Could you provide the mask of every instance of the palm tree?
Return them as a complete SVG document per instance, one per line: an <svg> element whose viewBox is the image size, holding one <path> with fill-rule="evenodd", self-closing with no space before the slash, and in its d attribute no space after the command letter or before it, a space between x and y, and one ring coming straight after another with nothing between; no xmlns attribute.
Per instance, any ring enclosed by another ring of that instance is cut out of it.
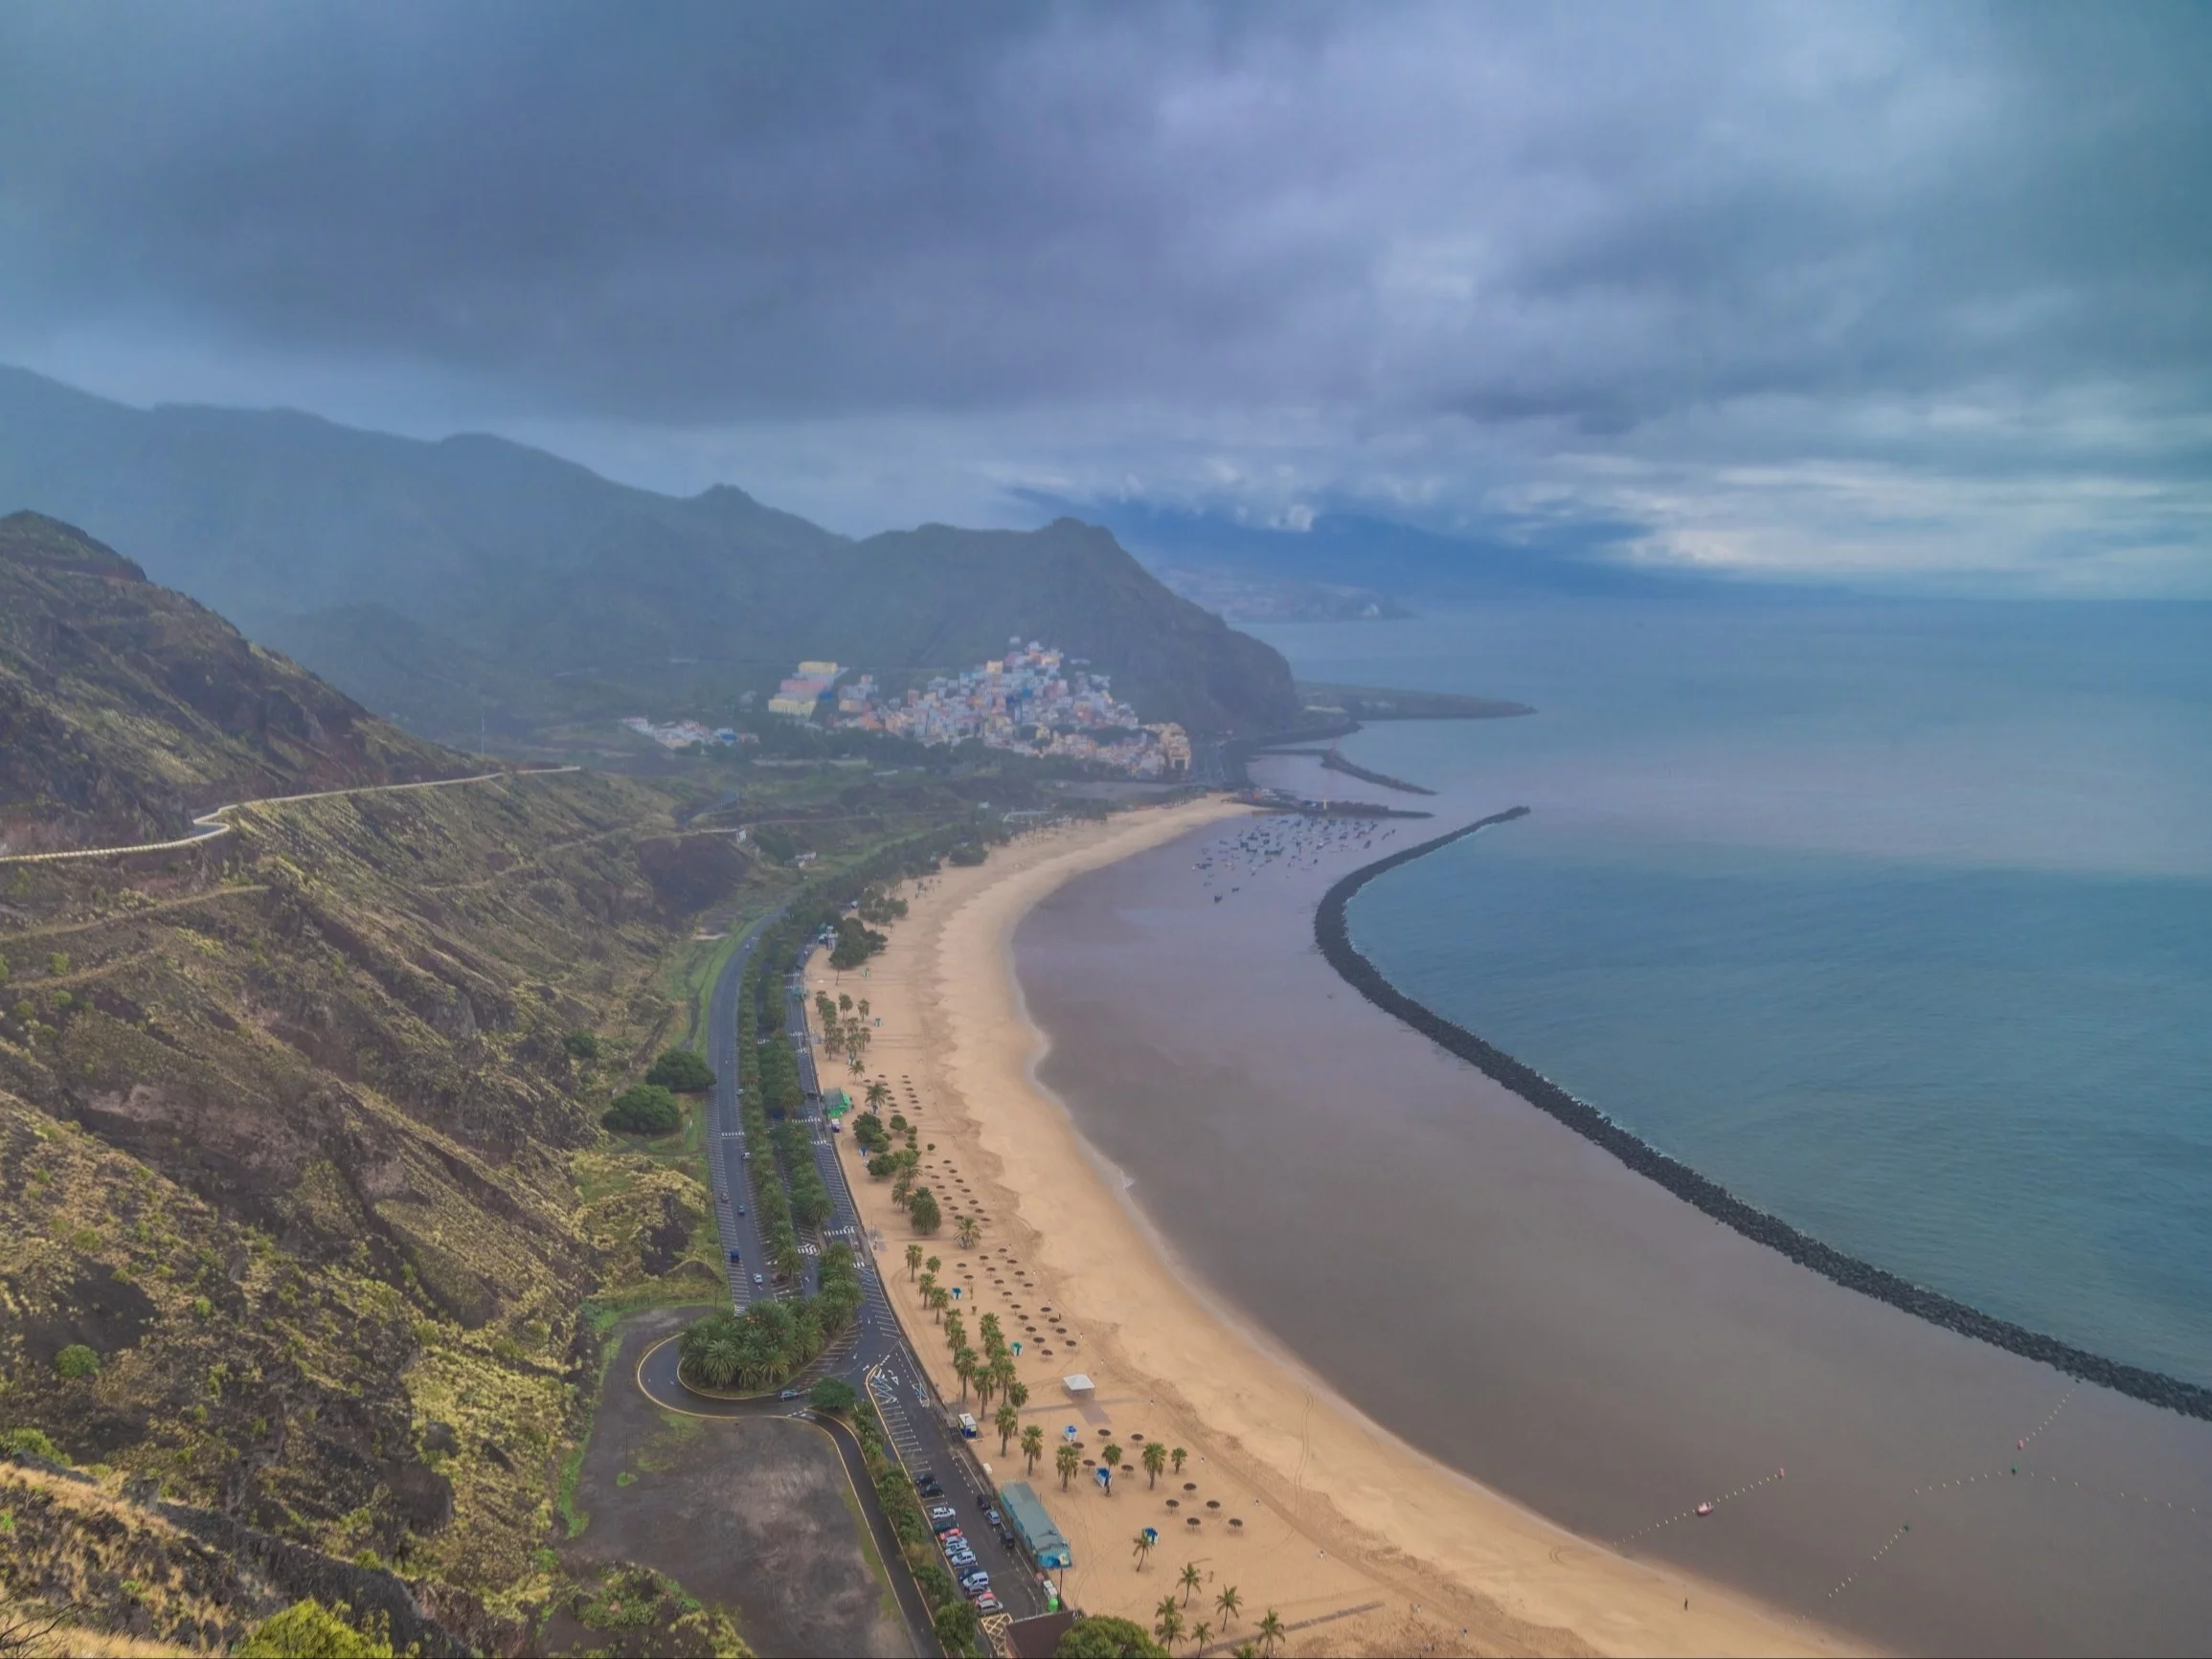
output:
<svg viewBox="0 0 2212 1659"><path fill-rule="evenodd" d="M1182 1617L1172 1596L1162 1599L1155 1612L1154 1632L1159 1635L1163 1647L1171 1647L1182 1631Z"/></svg>
<svg viewBox="0 0 2212 1659"><path fill-rule="evenodd" d="M924 1248L917 1243L910 1243L905 1248L905 1261L909 1271L910 1281L914 1280L924 1259Z"/></svg>
<svg viewBox="0 0 2212 1659"><path fill-rule="evenodd" d="M977 1368L975 1356L972 1350L963 1347L954 1354L953 1365L961 1384L961 1400L964 1403Z"/></svg>
<svg viewBox="0 0 2212 1659"><path fill-rule="evenodd" d="M1080 1468L1080 1453L1074 1445L1063 1442L1057 1449L1055 1456L1055 1465L1063 1491L1067 1490L1069 1482Z"/></svg>
<svg viewBox="0 0 2212 1659"><path fill-rule="evenodd" d="M973 1214L962 1214L955 1226L962 1249L973 1248L982 1224Z"/></svg>
<svg viewBox="0 0 2212 1659"><path fill-rule="evenodd" d="M943 1287L933 1287L928 1294L933 1312L941 1322L951 1302L950 1294Z"/></svg>
<svg viewBox="0 0 2212 1659"><path fill-rule="evenodd" d="M1141 1456L1141 1461L1148 1476L1148 1490L1152 1490L1156 1485L1158 1475L1165 1467L1167 1460L1167 1450L1163 1444L1156 1441L1149 1441L1144 1447Z"/></svg>
<svg viewBox="0 0 2212 1659"><path fill-rule="evenodd" d="M1188 1634L1193 1642L1193 1653L1202 1653L1212 1634L1211 1625L1203 1621L1194 1625Z"/></svg>
<svg viewBox="0 0 2212 1659"><path fill-rule="evenodd" d="M928 1257L924 1265L927 1270L934 1275L940 1272L942 1266L941 1258L934 1256Z"/></svg>
<svg viewBox="0 0 2212 1659"><path fill-rule="evenodd" d="M1136 1570L1140 1573L1149 1551L1154 1547L1156 1540L1150 1534L1148 1529L1136 1535L1133 1539L1133 1552L1136 1562Z"/></svg>
<svg viewBox="0 0 2212 1659"><path fill-rule="evenodd" d="M1186 1608L1190 1597L1201 1585L1204 1577L1195 1562L1186 1562L1180 1576L1179 1581L1184 1592L1183 1603Z"/></svg>
<svg viewBox="0 0 2212 1659"><path fill-rule="evenodd" d="M1235 1617L1240 1605L1240 1597L1236 1586L1232 1584L1225 1587L1216 1597L1215 1603L1218 1612L1222 1615L1225 1631L1233 1625Z"/></svg>
<svg viewBox="0 0 2212 1659"><path fill-rule="evenodd" d="M1173 1448L1169 1455L1173 1470L1176 1474L1180 1475L1188 1455L1185 1448L1178 1446Z"/></svg>
<svg viewBox="0 0 2212 1659"><path fill-rule="evenodd" d="M1011 1404L1001 1404L995 1416L994 1423L1002 1436L1002 1456L1005 1455L1008 1443L1021 1426L1018 1413Z"/></svg>
<svg viewBox="0 0 2212 1659"><path fill-rule="evenodd" d="M1100 1463L1111 1470L1117 1473L1123 1452L1117 1444L1109 1443L1100 1452ZM1110 1495L1111 1490L1110 1481L1107 1490Z"/></svg>
<svg viewBox="0 0 2212 1659"><path fill-rule="evenodd" d="M892 1095L891 1086L879 1077L869 1084L865 1091L865 1101L869 1110L880 1112L881 1109L890 1102Z"/></svg>
<svg viewBox="0 0 2212 1659"><path fill-rule="evenodd" d="M1005 1385L1005 1398L1018 1410L1025 1407L1030 1395L1027 1385L1017 1379L1009 1380Z"/></svg>
<svg viewBox="0 0 2212 1659"><path fill-rule="evenodd" d="M1272 1607L1267 1610L1258 1625L1258 1632L1263 1655L1272 1655L1275 1647L1286 1635L1283 1624L1277 1612Z"/></svg>

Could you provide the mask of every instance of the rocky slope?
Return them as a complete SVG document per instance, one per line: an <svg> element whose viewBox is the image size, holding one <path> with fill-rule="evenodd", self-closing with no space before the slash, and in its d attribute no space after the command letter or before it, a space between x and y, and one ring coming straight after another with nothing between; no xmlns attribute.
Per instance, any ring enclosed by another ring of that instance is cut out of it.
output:
<svg viewBox="0 0 2212 1659"><path fill-rule="evenodd" d="M684 837L667 794L621 779L575 773L256 807L237 814L237 835L173 856L0 867L0 1435L34 1427L74 1464L160 1485L172 1499L327 1556L395 1568L435 1603L495 1634L547 1586L553 1477L579 1383L576 1306L592 1290L715 1276L691 1240L706 1207L696 1179L609 1142L597 1112L672 1017L655 978L705 892L727 898L755 868L721 837ZM205 687L187 698L161 672L162 641L123 649L113 629L18 630L11 663L65 730L95 731L114 708L186 755L239 757L238 778L325 782L443 758L394 735L295 667L236 644L204 655ZM210 714L282 693L321 727L321 746L237 736ZM216 619L144 583L103 553L69 578L123 585L148 616L223 641ZM16 757L26 799L59 798L79 751L61 743ZM0 1593L34 1594L27 1553L0 1550ZM36 1558L49 1580L95 1570L48 1539ZM608 1057L579 1063L561 1040L578 1026L600 1032Z"/></svg>
<svg viewBox="0 0 2212 1659"><path fill-rule="evenodd" d="M192 813L237 798L460 774L468 759L380 721L286 659L254 645L214 612L148 581L137 565L72 527L26 510L0 520L0 852L169 837L186 833Z"/></svg>

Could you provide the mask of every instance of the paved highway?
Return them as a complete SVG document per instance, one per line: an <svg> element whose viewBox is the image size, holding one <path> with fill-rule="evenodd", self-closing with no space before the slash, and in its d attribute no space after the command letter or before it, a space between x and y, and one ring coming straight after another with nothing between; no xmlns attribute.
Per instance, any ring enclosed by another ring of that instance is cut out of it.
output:
<svg viewBox="0 0 2212 1659"><path fill-rule="evenodd" d="M1047 1599L1020 1547L1006 1548L982 1518L997 1498L975 1449L949 1422L890 1304L876 1253L861 1226L834 1132L822 1113L820 1082L808 1035L803 970L816 946L810 940L781 969L785 976L785 1035L794 1047L807 1099L801 1113L819 1170L831 1198L832 1214L808 1245L805 1283L783 1288L780 1294L799 1295L815 1288L819 1248L837 1240L853 1245L865 1297L853 1325L796 1382L802 1387L824 1376L837 1376L872 1398L894 1453L910 1474L936 1473L1008 1616L1019 1619L1047 1611ZM726 960L711 996L707 1057L718 1080L711 1097L710 1163L733 1303L738 1310L774 1288L751 1283L754 1272L769 1273L757 1229L746 1154L773 1161L772 1147L748 1147L738 1108L737 988L763 934L783 913L779 910L754 924ZM703 1415L794 1414L794 1403L772 1399L731 1402L690 1393L677 1378L673 1344L655 1349L640 1368L638 1383L656 1401L683 1397L686 1408ZM864 1510L912 1624L922 1604L846 1428L827 1424L862 1493ZM925 1653L937 1650L924 1616L915 1632Z"/></svg>

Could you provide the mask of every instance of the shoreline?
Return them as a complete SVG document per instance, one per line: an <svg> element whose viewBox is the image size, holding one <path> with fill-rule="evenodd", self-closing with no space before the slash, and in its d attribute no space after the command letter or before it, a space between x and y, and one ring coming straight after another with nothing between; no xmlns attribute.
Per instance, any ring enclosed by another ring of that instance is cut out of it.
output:
<svg viewBox="0 0 2212 1659"><path fill-rule="evenodd" d="M1050 1042L1030 1015L1014 965L1013 930L1033 908L1073 878L1243 812L1210 801L1014 844L976 871L950 872L922 885L869 988L898 1055L873 1059L933 1136L931 1181L990 1218L974 1255L941 1239L927 1244L968 1282L966 1306L1003 1283L1002 1295L1042 1296L1072 1351L1032 1348L1022 1366L1033 1401L1022 1416L1054 1429L1071 1417L1181 1442L1197 1455L1188 1471L1246 1524L1240 1535L1205 1530L1208 1562L1239 1577L1253 1625L1262 1605L1279 1605L1291 1625L1326 1623L1326 1637L1293 1638L1292 1651L1763 1652L1833 1650L1846 1640L1665 1564L1632 1559L1551 1521L1387 1431L1187 1267L1135 1199L1126 1174L1080 1133L1066 1104L1036 1076ZM1078 1551L1069 1593L1075 1603L1145 1621L1173 1569L1174 1539L1162 1541L1165 1571L1128 1567L1128 1527L1175 1520L1146 1481L1125 1475L1113 1496L1059 1488L1047 1462L1031 1482ZM912 1231L878 1183L848 1164L893 1304L946 1401L961 1391L898 1257ZM1087 1408L1062 1392L1061 1372L1092 1373L1098 1396ZM1029 1304L1015 1300L1003 1317L1029 1317ZM979 1452L995 1451L987 1423Z"/></svg>
<svg viewBox="0 0 2212 1659"><path fill-rule="evenodd" d="M1327 889L1314 914L1314 942L1332 969L1366 1000L1619 1160L1624 1166L1745 1237L1836 1284L1950 1331L2178 1415L2212 1421L2212 1389L2116 1360L1988 1313L1828 1245L1779 1218L1747 1203L1717 1182L1660 1150L1524 1063L1402 992L1350 941L1348 902L1373 880L1496 824L1526 816L1527 808L1513 808L1376 861L1343 876Z"/></svg>

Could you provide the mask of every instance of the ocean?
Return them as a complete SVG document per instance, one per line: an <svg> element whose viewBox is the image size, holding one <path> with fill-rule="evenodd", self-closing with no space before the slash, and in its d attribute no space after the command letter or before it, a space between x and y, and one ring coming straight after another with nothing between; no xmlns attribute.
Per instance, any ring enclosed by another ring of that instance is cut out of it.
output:
<svg viewBox="0 0 2212 1659"><path fill-rule="evenodd" d="M1807 602L1509 606L1406 621L1257 627L1304 679L1479 693L1535 705L1523 720L1372 725L1343 746L1363 765L1439 789L1438 816L1527 804L1532 813L1369 884L1349 912L1354 941L1403 990L1536 1067L1658 1146L1819 1239L1976 1307L2120 1359L2212 1384L2212 615L2205 606Z"/></svg>

